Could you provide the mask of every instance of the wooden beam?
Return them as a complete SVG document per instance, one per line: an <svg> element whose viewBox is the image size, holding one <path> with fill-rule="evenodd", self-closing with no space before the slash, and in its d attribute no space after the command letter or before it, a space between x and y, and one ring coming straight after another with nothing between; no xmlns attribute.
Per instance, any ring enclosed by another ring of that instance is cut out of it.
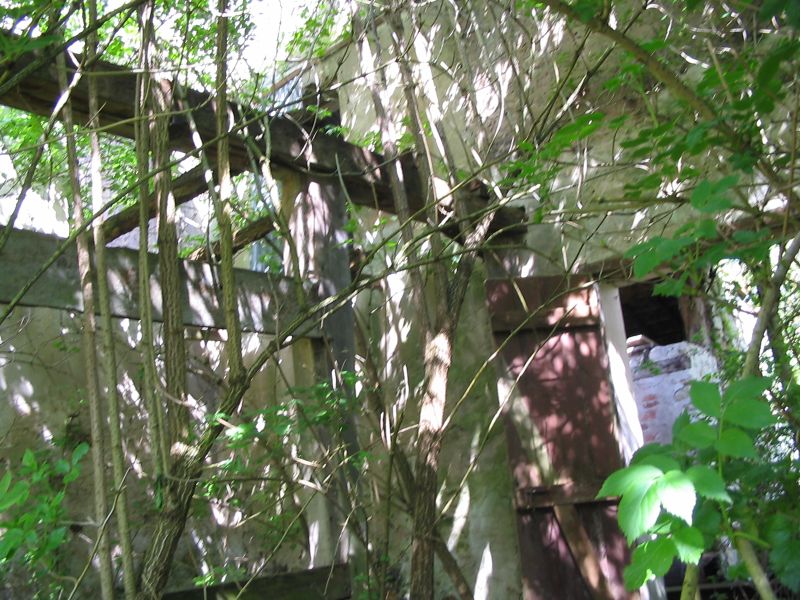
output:
<svg viewBox="0 0 800 600"><path fill-rule="evenodd" d="M394 213L394 204L382 156L317 130L309 131L292 119L231 104L231 109L241 127L230 139L231 169L240 172L251 170L253 162L248 151L248 140L276 166L304 173L321 181L341 183L354 204ZM42 61L42 50L26 53L12 62L0 65L0 82L34 63L37 67L15 87L0 97L0 104L49 117L60 94L55 60ZM134 107L136 74L127 68L100 60L91 76L96 80L100 104L99 122L106 132L130 139L134 139ZM186 103L190 108L202 141L208 143L215 138L216 130L212 95L192 89L185 91ZM417 170L412 159L403 160L404 180L412 213L423 221L425 199ZM173 150L189 152L195 150L186 117L177 107L170 129L170 145ZM501 208L497 213L490 232L519 230L524 221L524 210L517 208ZM72 91L72 104L75 122L88 122L88 75L84 75ZM73 55L65 54L69 79L75 72ZM210 160L214 162L215 144L210 144L207 149Z"/></svg>
<svg viewBox="0 0 800 600"><path fill-rule="evenodd" d="M601 487L602 480L595 481L583 481L579 483L558 484L546 486L517 488L515 499L515 507L521 511L533 511L538 509L551 508L556 505L565 504L587 504L600 503L615 504L619 501L617 497L603 498L598 498L597 494Z"/></svg>
<svg viewBox="0 0 800 600"><path fill-rule="evenodd" d="M292 280L284 277L237 269L236 274L240 324L244 331L268 334L277 334L300 315ZM6 245L0 252L0 262L3 266L3 273L0 279L0 303L8 303L37 270L56 250L63 240L59 238L29 231L13 230ZM224 328L218 269L207 262L181 261L181 274L183 283L181 297L184 326ZM83 307L78 278L76 249L72 245L22 299L21 305L81 311ZM137 262L137 251L118 248L107 248L107 257L109 281L112 290L111 307L112 315L119 318L139 319ZM160 322L162 313L157 254L150 254L151 282L154 319ZM298 332L307 337L319 338L320 334L317 326Z"/></svg>
<svg viewBox="0 0 800 600"><path fill-rule="evenodd" d="M237 252L249 244L255 241L263 238L271 232L275 230L275 223L273 217L269 216L264 216L257 219L238 229L233 232L233 253ZM209 259L209 246L202 246L193 252L189 257L192 260L204 261ZM213 242L210 246L215 258L220 257L220 243L218 240Z"/></svg>
<svg viewBox="0 0 800 600"><path fill-rule="evenodd" d="M200 588L169 592L163 595L163 600L258 600L270 598L279 598L283 600L346 600L351 598L350 573L347 565L340 564L329 567L320 567L308 570L267 576L258 577L249 582L245 581L226 583ZM245 592L239 592L247 584Z"/></svg>
<svg viewBox="0 0 800 600"><path fill-rule="evenodd" d="M172 190L176 205L180 205L193 199L208 189L202 167L197 166L176 178L173 182ZM137 227L139 222L139 211L138 204L134 204L108 217L103 224L106 240L110 242L131 231ZM155 196L151 193L148 204L148 212L151 219L157 215L157 205Z"/></svg>

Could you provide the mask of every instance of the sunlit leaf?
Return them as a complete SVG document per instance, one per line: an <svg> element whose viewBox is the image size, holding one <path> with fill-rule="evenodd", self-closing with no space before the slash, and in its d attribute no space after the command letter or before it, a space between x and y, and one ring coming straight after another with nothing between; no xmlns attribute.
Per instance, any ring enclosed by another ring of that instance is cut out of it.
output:
<svg viewBox="0 0 800 600"><path fill-rule="evenodd" d="M640 465L649 465L655 467L663 472L679 469L680 465L674 458L667 454L662 452L655 452L638 457L635 464Z"/></svg>
<svg viewBox="0 0 800 600"><path fill-rule="evenodd" d="M692 522L692 515L696 501L696 496L694 486L690 478L680 470L674 470L664 474L658 481L657 487L659 500L665 511L684 520L690 526Z"/></svg>
<svg viewBox="0 0 800 600"><path fill-rule="evenodd" d="M619 524L629 543L633 541L650 530L656 522L661 511L658 489L654 484L655 479L638 483L624 493L618 507L618 518Z"/></svg>
<svg viewBox="0 0 800 600"><path fill-rule="evenodd" d="M619 496L624 494L634 487L646 484L663 475L663 471L651 465L632 465L612 473L606 480L598 493L598 497Z"/></svg>

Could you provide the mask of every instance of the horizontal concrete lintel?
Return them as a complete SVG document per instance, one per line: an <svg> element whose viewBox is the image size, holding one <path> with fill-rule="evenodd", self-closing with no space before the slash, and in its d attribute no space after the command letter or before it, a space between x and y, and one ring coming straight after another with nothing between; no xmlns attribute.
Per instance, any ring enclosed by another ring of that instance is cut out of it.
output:
<svg viewBox="0 0 800 600"><path fill-rule="evenodd" d="M300 313L293 282L286 278L236 268L237 294L241 327L243 331L267 334L277 334L296 321ZM0 303L8 304L37 271L57 250L64 239L30 231L14 229L0 255L0 264L4 265L0 278ZM181 300L184 326L225 328L218 268L208 262L182 261L180 267L182 279ZM25 295L20 305L32 307L46 307L66 310L83 311L83 305L78 272L76 247L73 242ZM129 249L107 248L107 259L109 284L112 291L111 312L114 317L140 319L138 284L138 252ZM158 256L150 253L150 289L153 305L154 321L162 321L161 289L159 281ZM314 338L320 337L319 327L311 325L299 327L298 334Z"/></svg>

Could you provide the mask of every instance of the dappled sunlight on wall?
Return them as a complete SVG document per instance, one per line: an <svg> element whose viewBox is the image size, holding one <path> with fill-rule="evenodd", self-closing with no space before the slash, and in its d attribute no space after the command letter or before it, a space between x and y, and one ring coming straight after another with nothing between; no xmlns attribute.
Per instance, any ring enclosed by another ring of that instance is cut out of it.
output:
<svg viewBox="0 0 800 600"><path fill-rule="evenodd" d="M301 527L293 530L284 548L276 553L274 549L297 506L291 499L296 492L276 483L284 466L270 458L272 450L255 444L246 451L229 447L225 434L209 456L209 463L219 467L239 461L238 469L260 468L249 481L236 482L236 470L229 471L229 483L204 474L184 533L178 547L171 585L190 588L195 576L243 573L264 567L265 557L272 556L269 568L298 569L308 565L310 550ZM44 308L17 308L0 332L0 464L16 467L25 449L53 451L60 456L62 446L68 451L80 442L89 442L89 421L81 353L81 314ZM141 398L143 375L140 322L130 319L114 319L114 333L119 369L119 382L125 467L131 469L126 480L135 551L140 557L149 543L150 529L158 513L157 499L153 497L151 449L147 440L147 411ZM224 331L190 327L186 329L188 360L188 403L198 424L217 409L227 369ZM92 495L91 469L87 458L80 477L70 488L64 503L73 525L68 536L63 573L79 573L94 543L90 503L85 500ZM244 399L244 419L231 422L238 425L255 412L282 402L305 366L296 371L291 347L281 351L255 378L252 387ZM268 335L250 333L243 336L244 363L249 365L273 338ZM157 351L157 368L163 370L160 353L161 325L154 328ZM330 552L316 547L317 560L331 560ZM86 593L93 593L94 577L87 581ZM317 539L320 548L329 542ZM305 495L313 498L316 490Z"/></svg>

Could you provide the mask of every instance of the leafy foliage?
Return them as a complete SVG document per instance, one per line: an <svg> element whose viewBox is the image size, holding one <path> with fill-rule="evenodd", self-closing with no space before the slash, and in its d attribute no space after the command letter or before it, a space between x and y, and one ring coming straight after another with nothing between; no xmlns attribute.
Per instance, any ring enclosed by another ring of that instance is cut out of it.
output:
<svg viewBox="0 0 800 600"><path fill-rule="evenodd" d="M19 577L32 578L41 583L37 586L42 597L57 593L61 583L56 579L50 579L50 575L56 573L61 549L68 539L68 526L64 523L65 511L63 504L68 488L80 475L82 460L90 448L86 443L81 443L72 450L67 457L61 458L52 450L35 453L29 449L24 452L20 465L17 469L8 471L0 481L0 510L5 516L0 522L0 582Z"/></svg>
<svg viewBox="0 0 800 600"><path fill-rule="evenodd" d="M621 496L619 507L619 523L630 543L639 540L625 575L626 586L634 590L650 579L664 574L675 559L697 565L703 552L722 539L744 534L760 537L770 544L770 563L785 586L797 591L800 583L791 569L797 565L792 553L799 543L793 529L782 531L781 526L796 518L796 510L787 512L786 495L774 489L768 494L762 488L763 482L754 474L782 468L782 461L771 461L758 444L759 437L774 428L778 422L763 397L772 382L764 377L752 377L731 382L721 394L718 384L697 380L691 384L691 401L697 411L694 416L684 413L676 422L673 430L674 442L669 445L651 444L639 449L629 466L611 475L600 490L599 496Z"/></svg>

